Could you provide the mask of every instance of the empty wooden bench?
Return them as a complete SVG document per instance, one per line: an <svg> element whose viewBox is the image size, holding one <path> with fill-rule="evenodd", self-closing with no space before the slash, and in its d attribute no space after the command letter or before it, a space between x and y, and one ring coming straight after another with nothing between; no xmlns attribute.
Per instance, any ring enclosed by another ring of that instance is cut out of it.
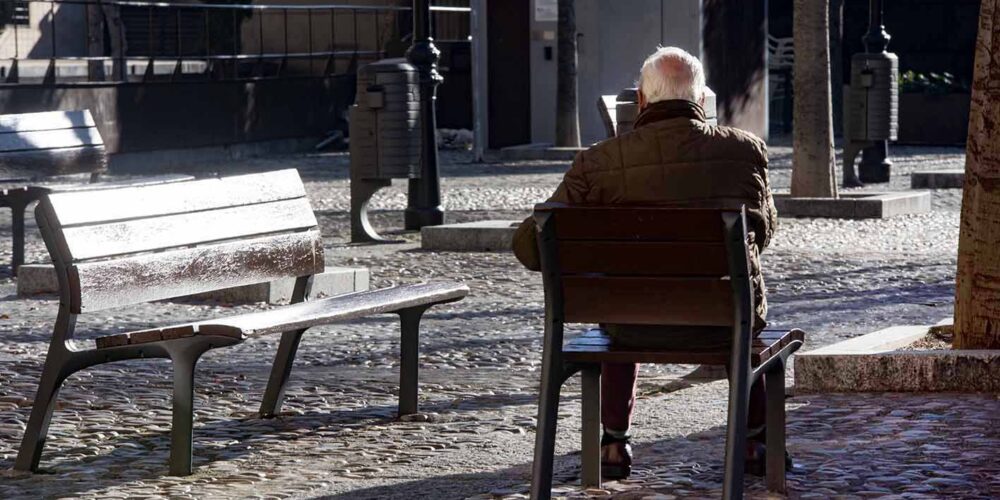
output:
<svg viewBox="0 0 1000 500"><path fill-rule="evenodd" d="M103 140L89 111L83 110L0 115L0 207L9 207L12 212L12 251L11 270L14 275L24 262L25 215L26 208L47 193L86 189L107 189L131 185L173 182L194 179L187 175L164 175L151 177L138 181L98 183L100 174L108 170ZM37 182L47 177L89 173L91 184L61 185L41 185Z"/></svg>
<svg viewBox="0 0 1000 500"><path fill-rule="evenodd" d="M417 370L418 324L426 308L462 299L469 293L465 285L450 283L427 283L394 287L305 302L312 275L324 271L323 245L317 223L296 170L102 191L55 193L43 196L35 212L44 239L57 271L60 288L60 304L51 343L30 418L14 469L36 471L59 387L70 374L97 364L137 358L169 358L173 366L173 415L171 439L170 472L179 476L191 473L193 385L196 361L206 350L235 345L250 337L278 333L282 335L260 410L261 417L277 415L301 335L309 328L379 314L397 314L401 321L400 415L417 412ZM297 277L291 305L265 311L106 336L90 345L74 339L76 317L108 309L284 278Z"/></svg>
<svg viewBox="0 0 1000 500"><path fill-rule="evenodd" d="M724 498L740 498L742 494L749 394L752 383L764 373L767 393L767 484L770 491L785 491L785 455L784 370L788 357L802 345L805 336L801 331L763 332L753 339L753 299L744 211L650 207L575 207L547 203L535 207L546 304L543 366L531 494L533 498L550 498L556 426L561 385L576 372L582 373L583 399L582 483L586 486L600 486L600 380L602 363L664 363L730 365L729 415L726 446ZM724 335L731 334L730 346L713 350L641 349L616 347L602 330L593 330L564 344L564 323L715 327Z"/></svg>

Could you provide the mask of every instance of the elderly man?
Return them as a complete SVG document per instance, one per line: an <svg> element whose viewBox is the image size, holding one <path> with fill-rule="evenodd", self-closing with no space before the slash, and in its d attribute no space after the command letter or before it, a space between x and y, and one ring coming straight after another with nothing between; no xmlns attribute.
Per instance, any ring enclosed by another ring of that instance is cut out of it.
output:
<svg viewBox="0 0 1000 500"><path fill-rule="evenodd" d="M639 83L639 113L631 132L602 142L580 153L549 201L587 205L662 204L747 208L752 254L752 276L756 306L755 335L764 328L767 308L758 255L768 244L778 220L768 183L766 145L761 139L738 129L706 124L703 108L705 81L702 66L695 57L676 47L657 49L643 64ZM634 405L638 367L634 364L605 364L602 368L602 474L609 479L627 478L631 471L630 424ZM715 329L603 324L615 343L636 347L666 347L709 348L729 345L729 334L722 335ZM764 382L760 379L751 390L747 471L761 475L764 462ZM540 270L535 224L530 217L518 228L513 243L516 256L529 269Z"/></svg>

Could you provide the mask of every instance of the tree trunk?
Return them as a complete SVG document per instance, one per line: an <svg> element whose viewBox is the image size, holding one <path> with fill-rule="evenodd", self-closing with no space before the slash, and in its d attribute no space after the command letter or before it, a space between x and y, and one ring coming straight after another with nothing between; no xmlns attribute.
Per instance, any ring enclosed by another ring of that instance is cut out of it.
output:
<svg viewBox="0 0 1000 500"><path fill-rule="evenodd" d="M126 60L127 50L127 43L125 37L125 30L123 21L121 17L121 6L114 4L102 4L98 2L102 7L105 25L108 33L112 59L113 57L113 78L124 82L127 78L127 64Z"/></svg>
<svg viewBox="0 0 1000 500"><path fill-rule="evenodd" d="M1000 143L996 140L1000 129L1000 91L996 84L1000 68L1000 0L983 0L981 4L979 28L976 46L965 177L960 228L956 292L954 349L1000 349Z"/></svg>
<svg viewBox="0 0 1000 500"><path fill-rule="evenodd" d="M829 0L795 0L793 9L793 41L795 50L793 83L794 95L793 120L793 166L791 195L795 197L813 197L834 198L838 195L835 180L835 161L833 140L829 42Z"/></svg>
<svg viewBox="0 0 1000 500"><path fill-rule="evenodd" d="M580 142L578 111L577 84L577 39L574 0L558 0L557 51L556 140L556 146L563 147L580 147Z"/></svg>
<svg viewBox="0 0 1000 500"><path fill-rule="evenodd" d="M85 5L86 12L87 32L88 56L93 57L97 57L104 56L104 16L99 5ZM104 60L93 60L88 62L88 75L90 81L102 81L105 79Z"/></svg>
<svg viewBox="0 0 1000 500"><path fill-rule="evenodd" d="M843 48L843 22L844 0L830 0L830 16L829 20L831 71L832 108L834 136L842 135L843 130L843 116L844 100L843 96L844 80Z"/></svg>

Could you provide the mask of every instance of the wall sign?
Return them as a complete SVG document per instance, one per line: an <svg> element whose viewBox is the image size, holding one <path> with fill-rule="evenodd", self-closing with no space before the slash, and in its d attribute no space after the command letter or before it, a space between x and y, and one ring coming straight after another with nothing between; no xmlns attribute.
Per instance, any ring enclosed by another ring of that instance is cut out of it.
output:
<svg viewBox="0 0 1000 500"><path fill-rule="evenodd" d="M534 0L535 8L535 22L554 22L558 20L558 0Z"/></svg>

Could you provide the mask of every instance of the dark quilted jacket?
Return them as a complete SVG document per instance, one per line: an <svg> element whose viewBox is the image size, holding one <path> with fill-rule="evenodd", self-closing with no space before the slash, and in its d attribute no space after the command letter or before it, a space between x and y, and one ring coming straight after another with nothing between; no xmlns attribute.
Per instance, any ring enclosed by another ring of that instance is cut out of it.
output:
<svg viewBox="0 0 1000 500"><path fill-rule="evenodd" d="M752 270L756 306L755 331L766 326L767 307L764 284L760 269L759 254L769 243L778 221L768 181L766 144L748 132L724 126L711 126L705 123L704 113L698 105L689 101L671 100L654 104L640 113L633 131L602 142L580 153L549 201L573 204L604 205L627 204L677 204L707 207L736 207L746 205L751 234ZM513 243L514 254L529 269L540 270L534 221L529 217L518 228Z"/></svg>

